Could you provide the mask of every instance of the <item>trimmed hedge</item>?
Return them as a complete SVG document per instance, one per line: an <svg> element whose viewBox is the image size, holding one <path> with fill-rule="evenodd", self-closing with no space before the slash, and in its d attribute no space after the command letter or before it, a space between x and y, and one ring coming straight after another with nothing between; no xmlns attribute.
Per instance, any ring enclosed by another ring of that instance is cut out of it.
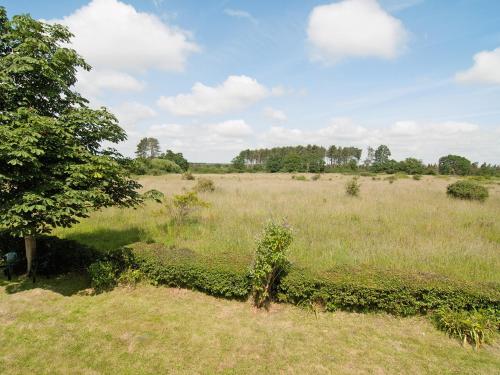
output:
<svg viewBox="0 0 500 375"><path fill-rule="evenodd" d="M327 311L343 310L364 312L371 311L383 311L397 315L405 316L425 313L446 306L453 310L468 310L489 308L500 312L500 292L497 285L474 285L447 279L439 276L425 274L407 275L384 271L379 271L369 268L340 268L318 275L313 275L304 270L294 269L281 279L281 283L278 289L278 300L296 305L309 306L316 304L322 305Z"/></svg>
<svg viewBox="0 0 500 375"><path fill-rule="evenodd" d="M237 262L206 257L187 249L168 248L159 244L141 244L134 245L133 249L136 264L146 278L156 285L163 285L193 289L215 296L238 299L247 299L250 292L250 279L247 266Z"/></svg>

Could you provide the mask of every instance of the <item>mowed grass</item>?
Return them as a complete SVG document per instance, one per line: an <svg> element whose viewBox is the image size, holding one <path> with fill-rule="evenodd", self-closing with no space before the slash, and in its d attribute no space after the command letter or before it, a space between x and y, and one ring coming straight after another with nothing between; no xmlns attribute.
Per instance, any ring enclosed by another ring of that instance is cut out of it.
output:
<svg viewBox="0 0 500 375"><path fill-rule="evenodd" d="M256 310L248 303L218 299L187 290L140 286L134 289L118 288L111 292L95 296L85 294L87 279L70 275L58 279L40 280L35 286L30 282L0 282L0 373L7 374L238 374L475 374L495 374L500 367L500 347L496 344L474 351L436 330L426 318L398 318L383 314L323 313L316 315L310 311L287 305L273 305L269 312Z"/></svg>
<svg viewBox="0 0 500 375"><path fill-rule="evenodd" d="M446 186L457 179L425 176L419 181L411 179L399 179L392 183L367 177L360 177L361 192L359 197L346 196L345 183L352 177L335 174L326 174L318 181L293 181L290 174L233 174L205 176L214 179L216 192L199 194L212 206L202 210L197 221L183 226L173 225L168 209L163 205L150 202L137 209L110 208L97 212L71 229L57 230L54 234L106 249L141 241L152 241L178 247L185 247L214 256L237 258L250 262L255 246L255 238L268 218L285 218L294 229L295 238L290 250L290 258L297 265L322 272L338 265L365 266L414 272L430 272L465 280L483 282L500 282L500 186L497 182L488 185L490 196L485 203L457 200L446 197ZM178 175L140 178L145 190L158 189L170 197L194 186L197 181L185 181Z"/></svg>

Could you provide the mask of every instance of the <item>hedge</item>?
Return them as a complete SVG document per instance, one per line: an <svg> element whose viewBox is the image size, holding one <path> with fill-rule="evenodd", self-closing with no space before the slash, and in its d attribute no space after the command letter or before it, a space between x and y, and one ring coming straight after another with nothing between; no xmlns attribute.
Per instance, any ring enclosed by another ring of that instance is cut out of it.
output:
<svg viewBox="0 0 500 375"><path fill-rule="evenodd" d="M376 270L372 268L354 268L340 267L332 271L319 274L312 274L304 270L294 268L285 276L281 280L277 296L278 301L304 306L318 304L328 311L343 310L363 312L372 311L382 311L397 315L405 316L426 313L445 306L453 310L469 310L490 308L500 313L500 292L498 285L480 284L471 284L427 274L400 274L385 270Z"/></svg>
<svg viewBox="0 0 500 375"><path fill-rule="evenodd" d="M211 295L228 298L241 299L248 298L250 291L250 279L247 266L243 263L230 261L226 259L209 257L198 254L188 249L168 248L159 244L136 244L133 248L136 265L141 271L153 284L187 288L197 290Z"/></svg>

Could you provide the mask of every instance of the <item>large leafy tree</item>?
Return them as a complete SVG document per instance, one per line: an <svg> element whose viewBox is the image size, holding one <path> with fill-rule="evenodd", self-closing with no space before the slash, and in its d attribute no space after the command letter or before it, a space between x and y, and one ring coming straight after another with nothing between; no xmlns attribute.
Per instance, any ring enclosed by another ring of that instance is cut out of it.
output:
<svg viewBox="0 0 500 375"><path fill-rule="evenodd" d="M391 152L389 148L385 145L381 145L375 150L374 155L374 160L375 164L383 164L388 162L391 155Z"/></svg>
<svg viewBox="0 0 500 375"><path fill-rule="evenodd" d="M464 157L456 155L449 155L439 158L439 173L445 175L453 174L460 175L466 175L470 174L472 166L470 161Z"/></svg>
<svg viewBox="0 0 500 375"><path fill-rule="evenodd" d="M114 149L105 149L100 146L105 141L115 143L126 140L126 134L119 126L116 118L104 108L91 109L85 99L74 90L77 69L91 69L74 50L67 47L72 35L64 26L47 24L33 19L27 15L15 16L9 21L4 8L0 7L0 228L25 239L27 264L30 273L36 250L36 235L50 232L54 227L70 227L93 210L113 205L132 206L141 201L136 189L141 186L129 178L119 162L120 156Z"/></svg>

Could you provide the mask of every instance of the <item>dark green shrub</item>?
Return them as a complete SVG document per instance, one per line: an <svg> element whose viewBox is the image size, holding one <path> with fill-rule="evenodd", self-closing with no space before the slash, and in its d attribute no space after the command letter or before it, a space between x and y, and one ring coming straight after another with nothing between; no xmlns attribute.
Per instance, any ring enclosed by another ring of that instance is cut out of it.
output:
<svg viewBox="0 0 500 375"><path fill-rule="evenodd" d="M307 181L307 179L305 175L292 175L292 179L299 181Z"/></svg>
<svg viewBox="0 0 500 375"><path fill-rule="evenodd" d="M162 202L164 198L164 194L161 192L155 189L153 189L148 191L143 194L143 198L146 200L152 200L158 203L160 203Z"/></svg>
<svg viewBox="0 0 500 375"><path fill-rule="evenodd" d="M367 267L358 268L344 267L340 267L320 274L312 274L304 270L293 268L281 280L278 290L278 301L304 306L309 306L320 303L328 311L342 310L363 312L374 311L382 311L397 315L407 316L426 313L442 307L449 307L455 310L490 309L500 314L500 291L497 285L473 285L455 280L450 280L436 275L399 273L393 271L379 270Z"/></svg>
<svg viewBox="0 0 500 375"><path fill-rule="evenodd" d="M360 185L358 182L358 177L356 176L354 177L346 183L346 194L352 196L358 196L360 191Z"/></svg>
<svg viewBox="0 0 500 375"><path fill-rule="evenodd" d="M156 285L164 285L174 287L180 287L197 290L215 296L238 299L246 299L250 291L250 278L248 272L248 267L244 258L232 259L230 254L220 258L202 256L187 249L167 248L160 244L138 244L134 248L138 268L147 280Z"/></svg>
<svg viewBox="0 0 500 375"><path fill-rule="evenodd" d="M452 197L461 199L472 200L477 200L483 202L489 196L488 191L485 187L471 181L461 180L449 185L447 188L447 194Z"/></svg>
<svg viewBox="0 0 500 375"><path fill-rule="evenodd" d="M260 237L257 242L256 256L251 272L252 288L255 305L260 308L268 304L270 300L272 291L276 288L283 274L287 271L289 264L286 256L286 252L293 239L292 232L289 226L286 223L280 224L270 221L266 225Z"/></svg>
<svg viewBox="0 0 500 375"><path fill-rule="evenodd" d="M99 293L113 288L117 284L118 274L118 270L116 266L113 262L109 261L98 261L91 264L88 268L88 272L91 281L91 285L95 291Z"/></svg>
<svg viewBox="0 0 500 375"><path fill-rule="evenodd" d="M199 178L196 185L193 189L197 192L211 192L215 191L215 186L214 181L208 178Z"/></svg>
<svg viewBox="0 0 500 375"><path fill-rule="evenodd" d="M437 328L445 332L450 336L460 339L464 345L468 343L478 349L483 343L488 343L491 338L500 328L500 315L490 310L455 311L447 307L437 309L433 316L433 320Z"/></svg>

